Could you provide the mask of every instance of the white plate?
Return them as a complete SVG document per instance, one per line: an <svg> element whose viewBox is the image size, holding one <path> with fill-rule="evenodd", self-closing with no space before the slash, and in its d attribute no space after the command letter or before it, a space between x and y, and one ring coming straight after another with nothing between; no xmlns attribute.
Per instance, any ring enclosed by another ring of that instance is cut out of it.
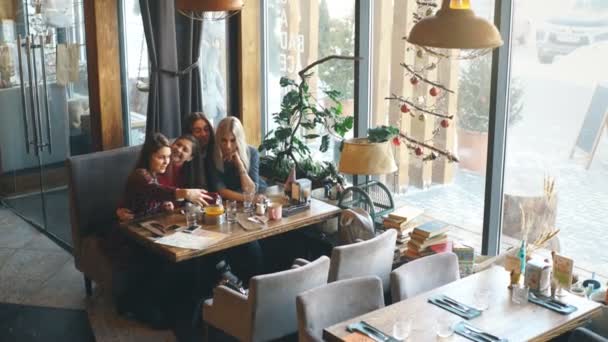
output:
<svg viewBox="0 0 608 342"><path fill-rule="evenodd" d="M600 303L605 304L604 299L605 301L606 295L606 290L597 290L599 291L595 291L590 297L592 300Z"/></svg>

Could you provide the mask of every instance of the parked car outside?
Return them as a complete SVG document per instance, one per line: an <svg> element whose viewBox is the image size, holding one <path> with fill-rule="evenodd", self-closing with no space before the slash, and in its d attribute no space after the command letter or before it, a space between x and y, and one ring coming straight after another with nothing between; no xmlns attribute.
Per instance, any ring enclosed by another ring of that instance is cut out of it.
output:
<svg viewBox="0 0 608 342"><path fill-rule="evenodd" d="M537 52L538 58L541 63L552 63L556 56L562 56L567 55L579 47L591 45L597 42L608 40L608 1L604 0L575 0L567 7L565 11L561 11L560 14L550 17L541 25L537 29L536 37L537 41Z"/></svg>

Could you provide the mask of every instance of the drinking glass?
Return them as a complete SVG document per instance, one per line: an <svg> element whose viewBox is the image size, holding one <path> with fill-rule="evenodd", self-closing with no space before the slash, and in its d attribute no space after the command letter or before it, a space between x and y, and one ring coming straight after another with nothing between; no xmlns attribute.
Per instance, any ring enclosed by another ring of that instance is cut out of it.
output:
<svg viewBox="0 0 608 342"><path fill-rule="evenodd" d="M481 311L487 310L489 306L490 291L486 289L483 289L476 291L473 300L473 306L477 309Z"/></svg>
<svg viewBox="0 0 608 342"><path fill-rule="evenodd" d="M233 200L227 200L226 203L226 218L228 223L233 223L237 221L237 201Z"/></svg>
<svg viewBox="0 0 608 342"><path fill-rule="evenodd" d="M512 289L512 302L516 304L525 304L528 302L529 288L530 287L524 286L514 286Z"/></svg>
<svg viewBox="0 0 608 342"><path fill-rule="evenodd" d="M412 319L413 318L409 317L404 319L396 321L393 325L392 333L393 337L394 337L399 340L404 341L409 337L411 329L412 323Z"/></svg>
<svg viewBox="0 0 608 342"><path fill-rule="evenodd" d="M454 329L454 319L451 315L446 313L443 313L438 316L436 324L436 332L438 337L442 338L446 338L452 336Z"/></svg>
<svg viewBox="0 0 608 342"><path fill-rule="evenodd" d="M243 193L244 197L243 206L244 210L242 210L246 213L253 213L254 207L253 209L253 204L255 196L255 191L249 191Z"/></svg>
<svg viewBox="0 0 608 342"><path fill-rule="evenodd" d="M189 210L188 212L187 210L185 214L186 218L186 223L187 227L197 226L198 212L195 210Z"/></svg>

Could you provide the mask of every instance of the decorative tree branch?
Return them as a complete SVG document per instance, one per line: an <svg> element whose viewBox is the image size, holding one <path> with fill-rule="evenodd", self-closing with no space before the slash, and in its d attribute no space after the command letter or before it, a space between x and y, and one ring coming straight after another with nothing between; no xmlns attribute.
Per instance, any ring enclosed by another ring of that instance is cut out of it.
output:
<svg viewBox="0 0 608 342"><path fill-rule="evenodd" d="M395 100L399 101L403 103L406 103L415 109L421 112L431 115L447 119L453 119L453 115L449 115L436 112L423 108L417 105L411 101L395 94L392 94L392 96L384 98L387 100Z"/></svg>
<svg viewBox="0 0 608 342"><path fill-rule="evenodd" d="M404 133L403 132L399 132L399 136L404 139L408 142L413 144L422 146L428 149L446 157L450 162L457 162L459 161L457 157L452 153L449 151L438 148L424 142L419 141L410 137Z"/></svg>
<svg viewBox="0 0 608 342"><path fill-rule="evenodd" d="M334 59L340 59L345 60L358 61L362 59L361 57L350 56L336 55L330 55L316 61L305 67L305 68L298 72L298 74L302 80L303 81L305 80L306 76L306 72L314 67L319 64L321 64L329 60Z"/></svg>
<svg viewBox="0 0 608 342"><path fill-rule="evenodd" d="M429 80L416 71L411 67L405 63L400 63L401 66L405 68L408 72L410 74L426 83L450 93L454 94L454 91L453 91L438 83ZM430 70L428 68L428 67L424 69Z"/></svg>

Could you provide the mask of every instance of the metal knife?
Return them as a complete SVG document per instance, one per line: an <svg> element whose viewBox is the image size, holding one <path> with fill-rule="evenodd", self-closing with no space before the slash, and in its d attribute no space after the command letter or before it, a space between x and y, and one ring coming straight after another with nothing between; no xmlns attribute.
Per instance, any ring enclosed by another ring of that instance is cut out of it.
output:
<svg viewBox="0 0 608 342"><path fill-rule="evenodd" d="M464 327L464 333L471 336L471 337L482 340L486 342L493 342L498 341L493 339L492 339L474 331L469 329L465 326Z"/></svg>
<svg viewBox="0 0 608 342"><path fill-rule="evenodd" d="M364 321L360 321L361 325L368 329L373 331L378 335L382 337L385 341L390 342L398 342L399 340L387 334L368 323Z"/></svg>
<svg viewBox="0 0 608 342"><path fill-rule="evenodd" d="M449 297L444 295L442 296L444 300L460 308L462 308L460 309L467 312L471 309L470 308Z"/></svg>
<svg viewBox="0 0 608 342"><path fill-rule="evenodd" d="M371 330L365 329L365 327L356 324L356 323L347 326L347 330L350 332L356 331L365 335L377 342L386 342L386 341L375 334Z"/></svg>
<svg viewBox="0 0 608 342"><path fill-rule="evenodd" d="M476 333L484 336L493 340L499 341L501 340L500 338L496 336L481 330L465 323L462 325L467 329Z"/></svg>
<svg viewBox="0 0 608 342"><path fill-rule="evenodd" d="M468 311L464 309L460 306L459 305L455 305L452 303L444 299L436 298L435 300L439 303L451 308L465 315L468 314Z"/></svg>

